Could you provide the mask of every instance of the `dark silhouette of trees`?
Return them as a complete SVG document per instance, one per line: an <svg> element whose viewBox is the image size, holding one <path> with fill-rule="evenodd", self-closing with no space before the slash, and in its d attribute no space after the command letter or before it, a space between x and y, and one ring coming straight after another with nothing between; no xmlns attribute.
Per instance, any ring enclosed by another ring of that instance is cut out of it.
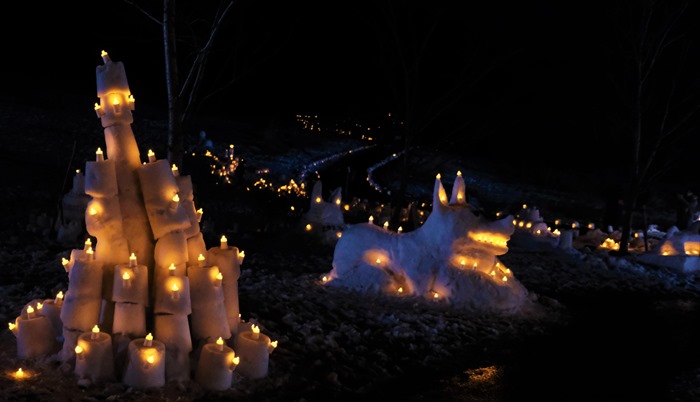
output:
<svg viewBox="0 0 700 402"><path fill-rule="evenodd" d="M619 55L622 68L612 77L623 107L621 126L624 138L621 157L626 163L623 182L625 207L622 222L622 234L619 253L627 254L634 212L643 207L643 195L648 193L651 184L673 166L674 158L668 153L674 143L685 140L693 127L694 119L700 106L698 102L698 88L692 88L683 73L687 65L687 55L694 45L684 30L691 21L686 18L689 2L667 2L651 0L614 3L618 6L612 14L618 40L610 42L619 46L614 52Z"/></svg>

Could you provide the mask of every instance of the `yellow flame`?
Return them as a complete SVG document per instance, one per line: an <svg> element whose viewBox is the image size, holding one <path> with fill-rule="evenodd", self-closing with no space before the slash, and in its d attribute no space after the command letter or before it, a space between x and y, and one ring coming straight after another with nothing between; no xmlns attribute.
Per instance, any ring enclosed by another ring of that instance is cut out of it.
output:
<svg viewBox="0 0 700 402"><path fill-rule="evenodd" d="M305 227L306 232L307 231L311 231L312 230L312 226L311 224L307 224Z"/></svg>
<svg viewBox="0 0 700 402"><path fill-rule="evenodd" d="M74 350L76 354L80 354L84 351L82 347L80 345L76 345L76 348L75 346Z"/></svg>
<svg viewBox="0 0 700 402"><path fill-rule="evenodd" d="M145 338L146 340L151 341L153 340L153 336L152 333L148 333Z"/></svg>
<svg viewBox="0 0 700 402"><path fill-rule="evenodd" d="M276 339L275 341L271 341L270 344L273 348L277 348L278 344L278 342Z"/></svg>
<svg viewBox="0 0 700 402"><path fill-rule="evenodd" d="M8 326L11 331L15 329L17 325L15 323L9 322L8 321Z"/></svg>
<svg viewBox="0 0 700 402"><path fill-rule="evenodd" d="M155 360L154 356L152 355L148 355L147 359L146 359L149 364L153 364Z"/></svg>
<svg viewBox="0 0 700 402"><path fill-rule="evenodd" d="M122 276L123 280L129 280L130 278L130 276L128 272L124 272Z"/></svg>
<svg viewBox="0 0 700 402"><path fill-rule="evenodd" d="M99 327L97 326L99 325L94 325L94 327L92 329L92 333L99 333L100 331Z"/></svg>
<svg viewBox="0 0 700 402"><path fill-rule="evenodd" d="M260 333L260 330L258 326L254 324L253 324L251 328L253 333L258 334Z"/></svg>
<svg viewBox="0 0 700 402"><path fill-rule="evenodd" d="M32 306L28 306L26 311L27 311L28 314L30 314L34 313L34 308Z"/></svg>
<svg viewBox="0 0 700 402"><path fill-rule="evenodd" d="M223 337L219 337L216 341L216 344L221 346L222 344L223 346L224 342L222 338Z"/></svg>
<svg viewBox="0 0 700 402"><path fill-rule="evenodd" d="M173 284L171 288L173 292L175 292L179 291L179 288L177 284Z"/></svg>

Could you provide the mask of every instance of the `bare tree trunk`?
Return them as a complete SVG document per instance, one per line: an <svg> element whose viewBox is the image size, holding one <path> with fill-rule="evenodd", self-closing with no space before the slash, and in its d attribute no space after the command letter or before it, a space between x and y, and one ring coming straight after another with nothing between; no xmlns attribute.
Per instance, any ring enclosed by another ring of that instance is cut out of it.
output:
<svg viewBox="0 0 700 402"><path fill-rule="evenodd" d="M184 155L184 137L181 116L181 108L180 86L177 62L175 22L175 0L164 0L163 10L163 32L166 74L166 82L168 102L168 159L171 164L181 166Z"/></svg>

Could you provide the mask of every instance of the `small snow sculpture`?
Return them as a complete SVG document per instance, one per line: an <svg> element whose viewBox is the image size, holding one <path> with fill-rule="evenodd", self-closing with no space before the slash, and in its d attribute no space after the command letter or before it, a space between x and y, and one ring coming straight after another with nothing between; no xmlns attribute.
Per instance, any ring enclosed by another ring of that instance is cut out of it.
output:
<svg viewBox="0 0 700 402"><path fill-rule="evenodd" d="M513 223L515 227L514 233L511 239L513 245L531 249L536 249L556 247L567 249L571 247L571 243L567 236L569 233L557 232L552 232L542 217L538 208L529 206L523 203L521 210L517 213Z"/></svg>
<svg viewBox="0 0 700 402"><path fill-rule="evenodd" d="M442 300L455 307L508 313L518 311L528 299L528 292L512 273L497 257L508 252L507 243L514 230L512 216L493 221L474 213L471 205L466 203L464 179L458 171L449 201L438 174L435 181L433 209L424 225L412 232L396 233L370 223L349 224L335 247L331 272L324 276L324 284L353 289L364 292L382 292L395 295L409 295L423 297L430 300Z"/></svg>
<svg viewBox="0 0 700 402"><path fill-rule="evenodd" d="M320 180L315 182L312 190L309 210L302 216L301 222L304 230L317 235L323 243L330 244L335 244L342 233L345 226L342 208L341 204L342 200L340 186L332 191L328 201L324 200L322 194L322 183Z"/></svg>

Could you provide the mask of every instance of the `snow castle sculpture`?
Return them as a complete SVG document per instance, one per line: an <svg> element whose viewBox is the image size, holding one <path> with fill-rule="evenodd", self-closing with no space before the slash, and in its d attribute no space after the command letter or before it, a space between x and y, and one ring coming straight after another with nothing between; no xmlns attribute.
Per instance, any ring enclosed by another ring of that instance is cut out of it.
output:
<svg viewBox="0 0 700 402"><path fill-rule="evenodd" d="M438 174L434 185L433 209L424 225L412 232L394 233L370 223L348 225L335 247L331 271L323 278L326 285L349 288L364 292L381 292L394 295L411 295L433 300L442 300L454 307L506 313L518 311L528 299L528 291L497 257L508 252L507 244L514 230L513 217L509 216L499 220L491 221L474 213L465 200L465 183L458 171L449 201Z"/></svg>
<svg viewBox="0 0 700 402"><path fill-rule="evenodd" d="M91 197L84 212L86 231L97 240L95 245L89 237L82 249L71 250L70 259L63 259L63 265L68 275L68 290L52 299L25 306L21 315L10 326L18 340L18 356L25 358L38 357L52 353L52 346L60 339L58 358L73 366L76 376L94 382L118 380L133 388L159 387L170 381L188 381L192 376L191 360L203 362L195 368L194 379L207 389L222 390L231 387L232 373L240 363L242 373L254 373L257 378L267 375L268 358L260 352L271 353L278 343L240 320L237 284L244 253L229 245L224 235L219 246L207 249L199 224L202 212L195 209L192 180L165 160L158 160L150 150L147 162L142 162L132 129L134 104L122 62L114 62L103 52L103 64L96 69L99 104L95 104L95 111L104 129L106 153L98 148L95 161L87 161L84 179L85 193ZM232 348L241 336L255 340Z"/></svg>

